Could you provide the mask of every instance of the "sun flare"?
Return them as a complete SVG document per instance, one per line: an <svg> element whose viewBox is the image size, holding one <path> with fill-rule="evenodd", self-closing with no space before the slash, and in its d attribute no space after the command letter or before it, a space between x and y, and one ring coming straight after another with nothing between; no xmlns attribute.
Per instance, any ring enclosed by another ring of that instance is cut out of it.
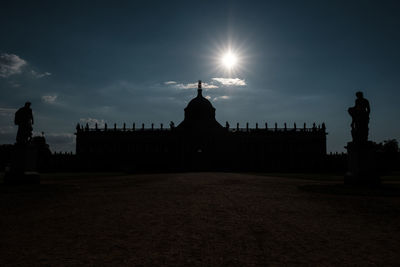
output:
<svg viewBox="0 0 400 267"><path fill-rule="evenodd" d="M222 57L221 62L222 60L222 65L229 70L233 68L237 65L238 59L236 55L230 51L227 51Z"/></svg>
<svg viewBox="0 0 400 267"><path fill-rule="evenodd" d="M213 73L217 73L223 77L237 78L238 76L242 76L247 70L249 60L248 51L248 46L244 43L235 42L229 39L219 43L215 42L210 48L210 54L209 59L213 66Z"/></svg>

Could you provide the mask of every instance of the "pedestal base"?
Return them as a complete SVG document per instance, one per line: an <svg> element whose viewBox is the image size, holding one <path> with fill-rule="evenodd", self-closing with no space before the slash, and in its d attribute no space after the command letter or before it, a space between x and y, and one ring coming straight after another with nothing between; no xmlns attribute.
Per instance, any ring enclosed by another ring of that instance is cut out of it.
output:
<svg viewBox="0 0 400 267"><path fill-rule="evenodd" d="M373 142L367 141L369 142L362 142L358 143L350 142L347 144L348 160L348 171L345 176L344 180L345 184L356 185L360 185L373 186L380 185L381 181L378 173L376 159L376 154Z"/></svg>

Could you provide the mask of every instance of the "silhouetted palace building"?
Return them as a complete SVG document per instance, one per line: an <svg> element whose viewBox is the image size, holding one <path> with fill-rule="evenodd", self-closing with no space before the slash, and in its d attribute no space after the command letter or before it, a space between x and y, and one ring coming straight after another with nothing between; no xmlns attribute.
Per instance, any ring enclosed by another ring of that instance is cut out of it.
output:
<svg viewBox="0 0 400 267"><path fill-rule="evenodd" d="M273 128L263 127L250 129L247 123L246 128L229 128L228 122L224 128L215 118L215 109L209 101L202 96L201 80L199 81L197 97L191 100L185 109L184 119L176 128L172 122L168 129L162 127L155 130L152 124L151 129L145 129L143 123L141 128L127 128L125 124L122 129L115 126L108 129L106 124L102 130L96 126L93 130L87 126L77 125L76 152L79 161L89 168L94 169L111 169L168 171L187 170L257 170L261 171L286 170L296 170L316 168L326 154L326 134L325 125L316 128L315 123L312 128L297 128L295 124L292 128L278 128L276 122Z"/></svg>

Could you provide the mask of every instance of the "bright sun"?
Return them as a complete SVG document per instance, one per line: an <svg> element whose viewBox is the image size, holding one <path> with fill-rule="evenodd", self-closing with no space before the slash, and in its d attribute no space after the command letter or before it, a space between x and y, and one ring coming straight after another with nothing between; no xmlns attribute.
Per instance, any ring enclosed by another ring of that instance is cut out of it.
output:
<svg viewBox="0 0 400 267"><path fill-rule="evenodd" d="M230 70L231 69L236 65L238 60L236 55L234 54L230 51L229 51L225 53L222 58L222 63L226 68Z"/></svg>

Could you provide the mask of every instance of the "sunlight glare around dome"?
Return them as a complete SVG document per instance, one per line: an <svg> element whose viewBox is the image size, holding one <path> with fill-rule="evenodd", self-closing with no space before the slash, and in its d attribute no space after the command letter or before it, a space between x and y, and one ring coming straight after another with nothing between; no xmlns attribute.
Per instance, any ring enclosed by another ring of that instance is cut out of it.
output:
<svg viewBox="0 0 400 267"><path fill-rule="evenodd" d="M224 54L222 58L222 62L223 66L230 70L231 69L236 65L238 60L236 55L234 54L230 51L228 51L228 52Z"/></svg>

